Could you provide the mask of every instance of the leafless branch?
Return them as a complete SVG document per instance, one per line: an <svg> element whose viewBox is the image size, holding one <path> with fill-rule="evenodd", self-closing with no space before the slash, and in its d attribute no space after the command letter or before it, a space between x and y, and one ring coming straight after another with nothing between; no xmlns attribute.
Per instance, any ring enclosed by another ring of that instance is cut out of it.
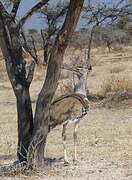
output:
<svg viewBox="0 0 132 180"><path fill-rule="evenodd" d="M0 9L1 13L7 13L7 11L6 11L4 6L0 0Z"/></svg>
<svg viewBox="0 0 132 180"><path fill-rule="evenodd" d="M33 79L35 67L35 61L31 61L30 65L28 66L27 79L27 85L28 83L29 87Z"/></svg>
<svg viewBox="0 0 132 180"><path fill-rule="evenodd" d="M102 23L108 19L110 19L113 24L113 20L114 21L121 16L127 15L131 15L132 13L130 9L131 6L132 8L132 3L129 3L125 5L122 3L126 1L125 0L121 0L114 5L110 7L109 7L105 4L99 4L99 5L95 7L94 5L93 7L91 3L87 4L89 5L85 8L86 15L82 16L87 19L87 25L92 24L100 25Z"/></svg>
<svg viewBox="0 0 132 180"><path fill-rule="evenodd" d="M33 48L34 56L35 54L36 63L38 63L38 59L37 50L35 44L35 42L33 36L31 36L31 37Z"/></svg>
<svg viewBox="0 0 132 180"><path fill-rule="evenodd" d="M19 31L21 28L25 23L27 19L33 15L33 13L34 13L48 3L49 0L42 0L39 2L28 11L20 20L17 25L16 31L17 29Z"/></svg>
<svg viewBox="0 0 132 180"><path fill-rule="evenodd" d="M53 44L53 41L51 40L52 36L55 36L57 31L60 29L57 26L58 21L59 23L59 18L63 17L66 13L68 9L69 4L65 3L66 4L62 3L64 4L60 3L58 3L58 4L54 6L53 4L50 8L50 5L45 7L41 10L40 11L41 15L42 13L42 18L46 19L47 27L45 30L41 30L41 34L43 42L44 58L44 65L46 62L46 64L48 63L48 59L51 51L51 44Z"/></svg>
<svg viewBox="0 0 132 180"><path fill-rule="evenodd" d="M21 0L15 0L13 6L12 11L11 9L11 14L10 14L14 20L15 18L17 13Z"/></svg>
<svg viewBox="0 0 132 180"><path fill-rule="evenodd" d="M124 5L123 2L126 0L121 0L113 6L109 7L105 4L102 3L101 5L100 3L94 7L90 0L89 1L88 5L85 10L86 14L87 15L83 17L87 19L87 25L91 24L91 31L89 41L87 52L87 56L86 61L87 61L87 65L90 64L90 55L92 43L92 40L94 32L97 26L99 26L107 20L109 19L110 21L107 22L107 24L110 23L108 24L112 23L111 24L115 21L121 16L127 15L131 13L132 14L129 9L131 6L132 8L132 3Z"/></svg>
<svg viewBox="0 0 132 180"><path fill-rule="evenodd" d="M45 18L47 21L48 27L49 25L52 26L56 25L54 26L56 26L58 20L59 22L59 18L64 16L66 13L68 9L69 3L58 3L58 4L54 6L54 4L52 7L48 6L45 7L41 10L40 11L41 14L45 16L42 17Z"/></svg>
<svg viewBox="0 0 132 180"><path fill-rule="evenodd" d="M24 41L23 46L23 47L25 50L25 51L29 53L32 58L33 58L37 65L38 61L38 58L37 51L35 46L34 39L35 38L31 37L32 41L33 49L30 47L29 47L24 33L22 30L21 34Z"/></svg>
<svg viewBox="0 0 132 180"><path fill-rule="evenodd" d="M53 24L58 18L63 16L65 13L66 15L66 13L68 9L69 5L65 5L60 11L60 12L57 13L56 16L54 16L51 23Z"/></svg>
<svg viewBox="0 0 132 180"><path fill-rule="evenodd" d="M9 14L6 10L4 6L0 0L0 10L1 14L4 19L4 20L7 25L7 22L11 20L11 16ZM5 17L7 18L4 18Z"/></svg>
<svg viewBox="0 0 132 180"><path fill-rule="evenodd" d="M120 0L115 6L116 10L124 1L125 3L125 0Z"/></svg>
<svg viewBox="0 0 132 180"><path fill-rule="evenodd" d="M44 33L42 29L41 31L41 35L43 42L44 57L44 61L47 65L48 61L48 60L51 50L50 46L51 42L51 37L54 35L57 30L56 28L51 29L53 30L48 30L45 32Z"/></svg>
<svg viewBox="0 0 132 180"><path fill-rule="evenodd" d="M49 48L48 48L50 36L48 37L47 38L47 33L44 33L41 29L41 35L43 43L44 59L44 61L47 65L48 61L48 52Z"/></svg>

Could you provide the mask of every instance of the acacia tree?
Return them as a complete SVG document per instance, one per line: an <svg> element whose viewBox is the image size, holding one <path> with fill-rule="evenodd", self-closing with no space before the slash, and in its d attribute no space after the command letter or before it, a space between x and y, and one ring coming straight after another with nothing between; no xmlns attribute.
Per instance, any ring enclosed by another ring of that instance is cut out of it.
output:
<svg viewBox="0 0 132 180"><path fill-rule="evenodd" d="M18 128L18 146L17 153L18 163L25 162L32 166L33 162L38 166L43 165L44 149L49 128L48 121L49 123L49 109L56 90L57 89L59 77L60 77L61 65L63 61L63 56L69 40L75 28L79 18L84 1L85 0L70 0L70 1L64 22L61 28L57 34L55 41L53 45L52 51L49 58L47 70L46 77L37 99L36 106L35 114L33 118L33 114L32 107L29 89L32 81L34 72L35 64L34 59L31 63L27 73L26 66L26 62L22 54L22 45L20 39L21 29L27 20L29 18L38 10L49 2L49 0L41 0L26 13L18 22L15 20L17 12L21 2L21 0L15 0L11 12L8 12L0 0L0 46L5 60L6 68L14 93L16 97L17 112Z"/></svg>
<svg viewBox="0 0 132 180"><path fill-rule="evenodd" d="M68 3L67 1L65 2L59 2L55 5L51 5L49 4L40 10L41 17L44 21L45 19L46 26L41 30L41 34L43 42L43 47L42 45L44 52L44 63L47 64L48 62L49 57L52 47L52 45L54 42L55 37L58 33L61 27L60 26L60 22L61 24L63 20L68 8Z"/></svg>
<svg viewBox="0 0 132 180"><path fill-rule="evenodd" d="M107 27L109 24L110 26L115 22L121 17L123 17L127 15L131 15L132 14L131 11L132 3L130 2L126 2L125 0L121 0L117 1L113 4L112 3L108 5L108 3L101 2L88 0L88 5L87 3L84 9L85 14L84 14L83 18L85 18L86 22L86 27L89 28L90 32L87 55L87 63L90 64L91 48L92 46L93 36L96 31L97 28L104 25L105 26ZM108 38L106 39L106 43L107 45L109 50L111 42L110 42Z"/></svg>

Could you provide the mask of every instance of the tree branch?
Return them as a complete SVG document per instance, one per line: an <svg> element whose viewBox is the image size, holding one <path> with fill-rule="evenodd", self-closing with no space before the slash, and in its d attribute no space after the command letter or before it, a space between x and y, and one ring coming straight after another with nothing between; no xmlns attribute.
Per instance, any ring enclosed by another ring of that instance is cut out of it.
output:
<svg viewBox="0 0 132 180"><path fill-rule="evenodd" d="M21 0L15 0L13 6L12 11L11 9L11 14L10 14L14 20L15 18L17 13Z"/></svg>
<svg viewBox="0 0 132 180"><path fill-rule="evenodd" d="M0 0L0 9L1 13L7 13L7 11L6 11L4 6Z"/></svg>
<svg viewBox="0 0 132 180"><path fill-rule="evenodd" d="M56 16L53 17L51 24L55 24L54 23L58 18L62 16L67 12L69 5L69 4L65 6L61 9L60 13L59 11L57 15L56 13Z"/></svg>
<svg viewBox="0 0 132 180"><path fill-rule="evenodd" d="M3 53L6 54L5 59L5 61L7 69L8 75L10 79L13 89L15 89L17 83L16 80L15 75L15 71L12 61L12 59L14 59L13 53L12 53L9 39L8 38L8 34L4 25L4 20L2 14L3 16L2 12L4 11L0 11L0 31L1 29L0 34L0 46L2 50Z"/></svg>
<svg viewBox="0 0 132 180"><path fill-rule="evenodd" d="M1 16L4 17L4 20L7 22L10 18L11 20L11 17L7 11L6 10L4 6L0 0L0 8ZM5 17L6 17L7 18L5 18Z"/></svg>
<svg viewBox="0 0 132 180"><path fill-rule="evenodd" d="M33 79L35 67L35 61L31 61L31 63L28 68L27 79L27 83L29 87Z"/></svg>
<svg viewBox="0 0 132 180"><path fill-rule="evenodd" d="M35 42L33 36L31 36L32 43L33 47L33 51L35 55L35 61L37 65L38 63L38 59L37 50L35 44Z"/></svg>
<svg viewBox="0 0 132 180"><path fill-rule="evenodd" d="M41 35L43 43L42 47L43 45L44 55L44 60L43 64L45 61L46 65L48 63L48 59L51 51L50 45L51 41L51 37L55 34L57 30L56 27L54 28L50 31L48 31L44 33L42 29L41 31Z"/></svg>
<svg viewBox="0 0 132 180"><path fill-rule="evenodd" d="M34 13L46 4L48 4L46 3L50 0L41 0L41 1L31 8L20 20L17 25L16 29L18 32L25 23L27 19L33 15L33 13Z"/></svg>
<svg viewBox="0 0 132 180"><path fill-rule="evenodd" d="M21 32L21 36L22 36L24 42L23 43L23 47L25 51L29 53L32 58L33 58L37 65L38 61L38 57L37 52L34 41L33 36L32 39L33 51L30 46L29 48L24 32Z"/></svg>
<svg viewBox="0 0 132 180"><path fill-rule="evenodd" d="M37 102L35 117L34 121L36 125L36 128L38 128L37 126L38 122L40 122L46 118L47 112L45 115L46 110L50 108L49 107L51 103L58 85L58 81L60 76L62 61L63 63L63 57L65 50L72 35L72 34L74 31L80 15L84 1L85 0L71 0L70 3L68 11L64 22L62 27L57 36L51 53L48 64L46 78L40 93L39 94ZM42 109L42 113L40 118L40 116L40 109ZM42 120L41 118L42 116Z"/></svg>

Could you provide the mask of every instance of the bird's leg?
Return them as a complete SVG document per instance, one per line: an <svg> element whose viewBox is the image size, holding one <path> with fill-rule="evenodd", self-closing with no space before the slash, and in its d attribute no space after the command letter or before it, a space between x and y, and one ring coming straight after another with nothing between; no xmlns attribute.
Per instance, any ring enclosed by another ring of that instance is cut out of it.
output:
<svg viewBox="0 0 132 180"><path fill-rule="evenodd" d="M77 142L77 134L78 122L76 122L74 126L73 139L74 137L74 152L73 161L75 165L76 165L78 161L77 160L77 146L76 148Z"/></svg>
<svg viewBox="0 0 132 180"><path fill-rule="evenodd" d="M63 145L64 155L64 165L68 165L69 164L67 156L66 145L66 131L67 123L65 123L64 125L63 123L62 136Z"/></svg>

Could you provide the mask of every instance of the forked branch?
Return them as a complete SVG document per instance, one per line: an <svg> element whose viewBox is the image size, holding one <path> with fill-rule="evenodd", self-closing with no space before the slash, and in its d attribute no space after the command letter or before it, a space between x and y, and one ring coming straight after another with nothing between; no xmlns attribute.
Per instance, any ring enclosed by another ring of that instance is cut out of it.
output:
<svg viewBox="0 0 132 180"><path fill-rule="evenodd" d="M0 10L2 18L4 18L5 23L8 24L6 23L10 20L11 22L11 17L7 11L6 10L4 6L0 0Z"/></svg>
<svg viewBox="0 0 132 180"><path fill-rule="evenodd" d="M31 61L31 62L28 68L27 76L26 80L27 78L27 83L29 87L33 79L35 67L35 61Z"/></svg>
<svg viewBox="0 0 132 180"><path fill-rule="evenodd" d="M19 31L25 23L27 19L33 15L33 13L34 13L42 7L47 4L49 0L42 0L39 2L28 11L20 20L17 25L17 26L16 30Z"/></svg>
<svg viewBox="0 0 132 180"><path fill-rule="evenodd" d="M10 16L11 15L14 20L15 18L17 13L21 0L14 0L13 8L12 8L11 12Z"/></svg>
<svg viewBox="0 0 132 180"><path fill-rule="evenodd" d="M34 60L36 63L37 65L38 61L38 57L36 48L34 40L34 39L31 35L32 44L33 48L29 47L29 46L26 39L24 32L22 30L21 35L22 37L24 42L23 43L23 47L26 52L30 54L30 55Z"/></svg>

